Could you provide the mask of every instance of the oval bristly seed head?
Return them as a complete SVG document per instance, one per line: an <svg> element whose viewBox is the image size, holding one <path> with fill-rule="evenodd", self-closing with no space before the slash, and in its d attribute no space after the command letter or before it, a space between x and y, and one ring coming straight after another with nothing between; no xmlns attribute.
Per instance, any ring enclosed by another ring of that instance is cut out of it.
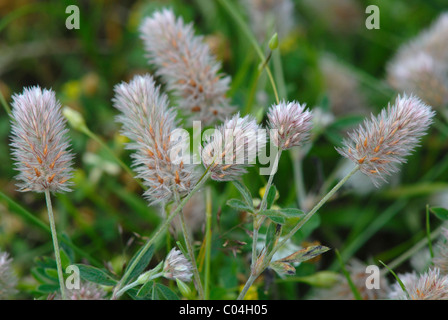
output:
<svg viewBox="0 0 448 320"><path fill-rule="evenodd" d="M44 192L47 190L53 192L61 192L70 191L71 182L69 180L72 176L72 162L73 156L69 149L70 145L67 136L66 122L61 113L61 107L53 91L35 87L25 88L22 94L13 96L12 109L12 132L11 141L12 153L16 168L19 172L16 178L19 182L17 185L20 191Z"/></svg>
<svg viewBox="0 0 448 320"><path fill-rule="evenodd" d="M377 117L371 116L371 119L367 119L357 129L350 133L348 139L344 140L342 148L336 148L339 153L353 162L360 167L360 171L370 177L375 185L378 186L381 180L386 181L386 177L397 171L400 164L406 162L406 156L410 155L417 146L421 137L425 135L435 113L430 107L422 102L419 98L412 96L398 96L394 104L387 107L387 109L383 109Z"/></svg>

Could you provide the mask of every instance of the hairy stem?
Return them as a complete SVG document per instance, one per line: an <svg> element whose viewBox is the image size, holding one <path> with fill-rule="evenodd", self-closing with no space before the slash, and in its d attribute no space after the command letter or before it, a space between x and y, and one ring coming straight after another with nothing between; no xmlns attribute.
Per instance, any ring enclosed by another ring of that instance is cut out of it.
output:
<svg viewBox="0 0 448 320"><path fill-rule="evenodd" d="M52 237L57 268L59 283L61 292L62 300L66 300L66 296L64 280L63 276L62 265L60 255L60 251L58 243L57 235L51 199L50 192L47 188L45 191L45 195L48 212L50 226Z"/></svg>
<svg viewBox="0 0 448 320"><path fill-rule="evenodd" d="M199 299L202 300L204 299L204 292L201 280L199 273L195 256L194 251L192 246L192 242L189 235L189 231L186 225L183 210L181 210L180 214L179 214L181 222L181 226L184 238L187 248L188 254L193 267L193 273L195 285L199 295ZM179 206L180 204L179 196L177 192L177 191L175 192L177 205Z"/></svg>
<svg viewBox="0 0 448 320"><path fill-rule="evenodd" d="M206 188L206 232L205 236L206 238L205 261L205 265L204 298L209 300L210 271L211 257L212 226L212 201L211 192L210 188Z"/></svg>

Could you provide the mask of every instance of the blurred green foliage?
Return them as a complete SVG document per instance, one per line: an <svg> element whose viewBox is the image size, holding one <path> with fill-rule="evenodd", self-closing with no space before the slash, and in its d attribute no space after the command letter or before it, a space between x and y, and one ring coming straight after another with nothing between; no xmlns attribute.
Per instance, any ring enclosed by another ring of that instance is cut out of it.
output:
<svg viewBox="0 0 448 320"><path fill-rule="evenodd" d="M138 33L138 26L143 17L160 8L169 6L186 21L193 21L197 34L203 34L223 64L223 71L232 76L231 98L242 113L255 110L257 84L263 83L267 93L265 109L275 101L271 88L264 75L257 79L259 60L254 50L229 14L216 0L119 1L115 0L73 1L64 0L42 1L22 0L18 1L0 1L0 89L9 104L12 94L21 92L23 87L37 85L55 90L61 102L81 112L88 126L126 163L131 163L114 119L116 112L111 103L114 85L139 73L153 72L147 61ZM297 245L315 241L340 251L345 261L354 256L364 261L392 260L425 236L425 204L435 205L433 196L448 189L448 141L446 132L432 128L420 147L402 168L399 182L363 195L354 194L350 188L345 188L316 215L293 239ZM378 5L381 11L381 30L368 30L362 25L358 29L339 32L329 23L308 9L300 0L295 0L296 29L287 39L280 39L281 62L288 99L303 102L312 107L325 104L327 96L323 76L319 68L319 58L322 53L331 53L351 69L358 80L371 112L376 113L396 95L384 82L385 64L398 47L431 23L446 6L446 0L431 0L359 1L362 9L370 4ZM77 247L86 252L85 256L71 249L73 263L106 264L111 272L121 274L125 264L160 222L159 210L148 206L137 183L117 166L112 157L97 143L81 133L71 129L70 134L76 159L75 189L72 193L56 196L54 202L58 228ZM248 275L251 238L249 232L251 226L247 216L225 205L228 199L240 197L232 183L210 183L213 202L211 269L211 299L235 298L239 287ZM11 253L21 280L22 298L36 297L55 288L48 286L35 291L40 282L30 277L31 268L40 272L51 263L52 249L48 231L34 224L2 199L0 209L0 248ZM340 127L330 127L327 132L319 136L303 163L306 191L317 192L338 165L341 158L333 148L344 134ZM47 222L44 199L41 195L15 192L13 167L9 150L9 119L7 113L0 110L0 190L40 220ZM295 299L304 297L311 286L299 282L277 281L269 270L263 277L266 287L259 286L257 298L264 299ZM280 194L277 203L284 207L297 207L291 153L284 153L274 182ZM333 252L327 252L317 261L301 264L297 269L297 277L310 275L319 270L339 267ZM266 183L265 177L258 175L258 168L253 168L243 179L254 197L259 197L259 191ZM78 5L81 13L80 30L65 29L65 8L72 3ZM160 245L152 265L163 259L174 240L167 237L167 242ZM199 247L204 237L204 229L200 227L195 236ZM434 218L431 225L434 229L440 222ZM268 53L267 38L261 46ZM359 123L360 117L351 120ZM88 260L90 254L96 261Z"/></svg>

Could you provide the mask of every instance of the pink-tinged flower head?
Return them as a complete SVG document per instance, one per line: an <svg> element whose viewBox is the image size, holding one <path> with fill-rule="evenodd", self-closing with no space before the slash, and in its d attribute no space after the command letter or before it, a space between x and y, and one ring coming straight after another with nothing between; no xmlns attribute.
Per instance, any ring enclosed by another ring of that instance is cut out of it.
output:
<svg viewBox="0 0 448 320"><path fill-rule="evenodd" d="M440 270L436 268L432 268L426 273L419 275L416 272L397 275L405 287L407 295L400 286L397 282L391 287L391 291L389 294L389 298L393 300L448 300L448 275L440 275Z"/></svg>
<svg viewBox="0 0 448 320"><path fill-rule="evenodd" d="M244 117L240 117L237 113L235 116L225 121L225 123L214 130L214 133L208 136L201 153L203 165L210 170L212 179L219 181L231 181L246 173L246 168L256 163L256 158L260 150L263 149L266 143L266 137L264 133L259 132L259 127L255 119L248 115Z"/></svg>
<svg viewBox="0 0 448 320"><path fill-rule="evenodd" d="M383 109L380 114L376 117L372 115L370 120L366 119L363 124L357 129L350 133L348 139L344 140L342 148L336 148L339 153L353 162L360 167L360 171L370 177L375 185L379 185L380 180L386 181L386 177L399 170L398 165L406 161L405 157L409 155L417 146L421 137L423 136L432 122L432 118L435 114L430 107L425 104L419 99L413 96L399 96L393 105L388 105L387 109Z"/></svg>
<svg viewBox="0 0 448 320"><path fill-rule="evenodd" d="M70 191L70 179L72 175L72 162L73 156L69 149L70 145L67 136L66 122L61 113L61 107L53 91L35 87L25 88L22 94L13 96L12 111L12 134L11 139L12 155L19 173L16 178L19 182L18 186L20 191L44 192L47 190L53 192L61 192Z"/></svg>
<svg viewBox="0 0 448 320"><path fill-rule="evenodd" d="M193 267L190 261L184 256L180 250L173 248L166 257L163 268L163 275L165 278L173 280L178 279L184 282L190 282L193 275L192 271Z"/></svg>
<svg viewBox="0 0 448 320"><path fill-rule="evenodd" d="M312 113L305 109L305 104L301 105L297 102L293 101L294 102L282 102L271 107L268 113L269 125L270 133L272 142L278 147L283 150L289 149L295 146L301 145L308 140L312 126Z"/></svg>
<svg viewBox="0 0 448 320"><path fill-rule="evenodd" d="M142 178L144 183L148 188L145 195L151 203L170 200L173 196L174 188L181 196L188 193L197 182L198 176L194 166L189 164L190 160L186 149L188 144L182 136L177 134L179 130L176 126L176 112L168 106L169 102L166 95L160 93L160 87L156 87L154 80L150 75L137 76L129 83L122 83L115 87L114 105L121 113L117 119L122 125L122 133L132 141L127 147L136 152L132 155L133 162L138 178Z"/></svg>
<svg viewBox="0 0 448 320"><path fill-rule="evenodd" d="M183 115L192 120L200 120L206 125L214 124L217 120L223 120L232 113L234 108L230 106L226 94L229 88L230 78L219 73L220 65L211 53L210 49L201 36L195 36L192 24L185 24L182 18L176 18L171 10L166 9L159 12L155 12L152 16L145 19L140 29L141 34L150 63L154 65L157 73L167 85L168 90L175 96L177 104Z"/></svg>

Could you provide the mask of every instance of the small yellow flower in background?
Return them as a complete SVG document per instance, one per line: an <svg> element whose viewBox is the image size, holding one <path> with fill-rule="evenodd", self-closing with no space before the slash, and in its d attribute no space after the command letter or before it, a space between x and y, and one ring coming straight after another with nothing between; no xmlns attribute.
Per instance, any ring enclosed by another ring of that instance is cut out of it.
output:
<svg viewBox="0 0 448 320"><path fill-rule="evenodd" d="M251 286L247 292L244 298L244 300L259 300L258 293L256 286ZM239 286L239 290L240 292L243 290L244 286L244 284L243 284Z"/></svg>
<svg viewBox="0 0 448 320"><path fill-rule="evenodd" d="M72 80L65 83L62 88L62 93L66 96L68 100L78 100L82 92L81 83L79 80Z"/></svg>
<svg viewBox="0 0 448 320"><path fill-rule="evenodd" d="M130 139L125 136L121 134L118 133L114 135L114 140L116 144L120 146L124 146L126 144L130 142Z"/></svg>
<svg viewBox="0 0 448 320"><path fill-rule="evenodd" d="M259 189L259 194L262 200L262 198L263 198L266 191L266 184L265 186ZM277 189L276 191L275 199L276 201L279 197L279 193Z"/></svg>

